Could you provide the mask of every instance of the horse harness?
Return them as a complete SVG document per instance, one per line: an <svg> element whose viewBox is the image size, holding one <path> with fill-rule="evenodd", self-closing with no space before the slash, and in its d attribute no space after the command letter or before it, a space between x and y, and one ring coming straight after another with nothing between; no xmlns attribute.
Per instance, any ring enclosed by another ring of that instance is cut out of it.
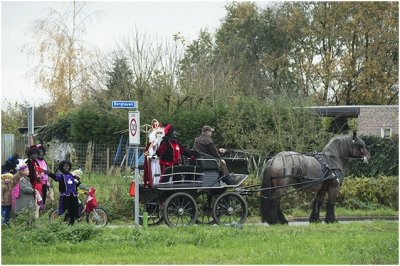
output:
<svg viewBox="0 0 400 266"><path fill-rule="evenodd" d="M302 182L280 186L264 188L253 190L245 190L245 188L255 187L260 185L253 185L244 187L236 189L243 194L249 194L254 192L265 191L282 188L292 187L298 185L302 186L301 187L283 194L276 195L268 197L269 196L260 196L261 198L274 199L282 197L296 192L301 191L318 184L323 183L323 190L327 190L327 181L333 179L338 178L344 174L344 170L338 167L332 158L332 156L315 152L311 155L320 163L323 174L320 178L307 177L302 174L300 153L298 156L299 163L298 176L294 172L294 161L293 154L289 154L292 160L292 168L291 175L286 175L286 169L285 160L283 160L283 176L279 177L274 177L270 179L273 179L295 177L299 178ZM324 157L330 163L328 163L321 157ZM278 156L274 156L273 160Z"/></svg>
<svg viewBox="0 0 400 266"><path fill-rule="evenodd" d="M344 170L343 170L337 166L335 162L333 161L332 157L327 155L315 152L314 151L313 156L321 165L321 169L324 174L320 179L324 179L324 184L323 189L325 190L327 187L327 180L338 178L343 175L344 175ZM331 165L333 164L333 168L324 160L323 160L321 155L322 155L327 158L328 158Z"/></svg>

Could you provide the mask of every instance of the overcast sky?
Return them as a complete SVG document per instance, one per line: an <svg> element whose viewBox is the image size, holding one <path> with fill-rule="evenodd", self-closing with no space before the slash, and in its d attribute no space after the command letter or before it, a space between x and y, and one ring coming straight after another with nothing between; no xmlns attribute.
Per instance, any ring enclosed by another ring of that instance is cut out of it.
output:
<svg viewBox="0 0 400 266"><path fill-rule="evenodd" d="M212 33L220 24L221 20L226 14L224 7L227 1L180 1L176 2L164 1L159 2L151 1L142 2L136 1L113 2L106 1L102 2L90 2L90 10L103 10L106 16L98 23L88 25L87 32L87 40L105 52L110 51L114 46L116 41L136 29L140 32L163 39L168 38L172 39L172 35L179 32L189 41L197 38L200 29L208 28ZM30 35L26 33L33 21L40 18L44 18L43 10L47 7L51 7L57 10L62 10L65 2L39 2L35 1L25 2L2 1L1 6L1 67L2 105L5 99L19 102L26 98L33 106L49 101L49 97L46 92L34 86L32 78L26 75L29 69L33 67L33 62L28 62L26 54L21 51L23 44L30 41Z"/></svg>

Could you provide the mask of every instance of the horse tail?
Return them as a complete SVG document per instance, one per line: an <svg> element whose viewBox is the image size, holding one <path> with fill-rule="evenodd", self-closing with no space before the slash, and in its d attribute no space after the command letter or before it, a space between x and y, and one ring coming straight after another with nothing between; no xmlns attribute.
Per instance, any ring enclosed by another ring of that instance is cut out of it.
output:
<svg viewBox="0 0 400 266"><path fill-rule="evenodd" d="M269 190L263 190L261 191L260 204L260 213L262 222L269 222L271 219L272 200L270 198L273 194L273 190L271 189ZM261 188L270 188L272 187L271 176L270 174L271 168L274 158L268 160L263 170Z"/></svg>

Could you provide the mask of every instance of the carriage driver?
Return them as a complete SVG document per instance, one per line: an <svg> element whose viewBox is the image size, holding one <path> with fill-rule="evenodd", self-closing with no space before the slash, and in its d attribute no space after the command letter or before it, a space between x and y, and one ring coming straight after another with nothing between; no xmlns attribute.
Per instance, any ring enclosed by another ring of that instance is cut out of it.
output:
<svg viewBox="0 0 400 266"><path fill-rule="evenodd" d="M227 169L226 163L221 157L218 152L211 138L212 134L215 130L209 126L205 125L202 129L202 134L196 137L194 143L193 148L199 151L210 155L220 160L220 173L223 177L222 181L229 185L236 184L241 178L233 174L229 174L228 167ZM218 150L222 153L226 153L226 150L221 148Z"/></svg>

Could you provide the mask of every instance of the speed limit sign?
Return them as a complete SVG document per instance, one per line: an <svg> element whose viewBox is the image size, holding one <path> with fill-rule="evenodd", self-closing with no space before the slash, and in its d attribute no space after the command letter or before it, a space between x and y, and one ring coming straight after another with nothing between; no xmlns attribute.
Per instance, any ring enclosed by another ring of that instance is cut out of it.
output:
<svg viewBox="0 0 400 266"><path fill-rule="evenodd" d="M129 144L132 145L139 145L140 143L140 112L138 111L134 111L136 112L129 112Z"/></svg>

